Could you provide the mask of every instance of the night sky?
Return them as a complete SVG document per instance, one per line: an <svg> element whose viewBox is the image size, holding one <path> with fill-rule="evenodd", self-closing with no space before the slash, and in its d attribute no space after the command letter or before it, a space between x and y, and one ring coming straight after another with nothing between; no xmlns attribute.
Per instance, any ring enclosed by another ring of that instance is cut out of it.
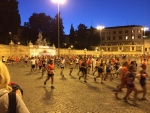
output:
<svg viewBox="0 0 150 113"><path fill-rule="evenodd" d="M60 11L61 15L60 15L63 20L64 30L65 34L69 34L71 25L72 23L75 30L76 29L80 23L86 25L89 29L91 25L96 28L98 25L102 25L106 27L120 26L129 25L141 25L149 28L150 30L150 0L66 0L65 4L60 4ZM19 4L19 12L21 16L21 25L24 25L24 22L29 22L28 18L34 13L44 13L54 18L57 13L58 13L57 4L52 2L52 0L18 0Z"/></svg>

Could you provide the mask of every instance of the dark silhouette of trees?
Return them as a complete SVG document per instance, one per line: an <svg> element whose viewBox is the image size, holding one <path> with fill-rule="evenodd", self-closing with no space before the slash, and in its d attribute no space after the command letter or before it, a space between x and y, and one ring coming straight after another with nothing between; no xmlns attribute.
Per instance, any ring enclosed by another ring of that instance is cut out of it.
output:
<svg viewBox="0 0 150 113"><path fill-rule="evenodd" d="M50 41L50 35L51 37L50 33L52 30L52 25L53 19L49 16L45 15L45 13L41 13L37 14L38 13L33 13L31 17L29 19L29 24L30 32L32 33L28 34L30 38L31 41L35 43L36 39L37 41L38 36L38 32L42 32L43 37L46 38L47 38L48 41Z"/></svg>
<svg viewBox="0 0 150 113"><path fill-rule="evenodd" d="M50 45L54 44L57 48L58 46L58 14L53 18L49 16L48 16L44 13L33 13L31 17L29 18L29 22L25 22L24 26L25 28L25 30L23 34L24 36L21 37L25 37L23 38L28 39L28 43L30 40L34 45L38 37L38 33L41 32L42 32L43 38L46 38L46 40L49 44ZM59 18L59 23L60 39L60 47L61 47L64 41L64 33L63 29L64 31L63 23L61 18Z"/></svg>
<svg viewBox="0 0 150 113"><path fill-rule="evenodd" d="M78 30L76 32L76 39L74 47L78 49L82 49L86 47L88 41L87 38L87 26L86 26L83 24L79 24L78 26Z"/></svg>
<svg viewBox="0 0 150 113"><path fill-rule="evenodd" d="M69 37L70 41L70 45L74 45L74 48L77 49L83 49L85 48L89 50L92 49L91 46L97 46L99 43L99 33L95 33L95 31L96 29L91 26L90 29L87 29L87 26L83 24L79 24L78 27L79 28L75 31L74 32L74 28L72 24L71 25Z"/></svg>
<svg viewBox="0 0 150 113"><path fill-rule="evenodd" d="M18 9L18 1L16 0L0 0L0 43L5 44L9 44L10 40L13 40L15 43L19 40L17 36L16 38L17 31L20 26L20 15Z"/></svg>
<svg viewBox="0 0 150 113"><path fill-rule="evenodd" d="M58 46L58 15L57 13L52 22L52 26L51 37L52 35L51 41L53 45L54 43L57 48ZM65 40L64 37L64 33L63 29L64 31L63 21L60 17L60 12L59 15L59 27L60 41L60 47L62 47Z"/></svg>
<svg viewBox="0 0 150 113"><path fill-rule="evenodd" d="M76 40L75 36L76 37L75 31L72 23L71 25L70 34L69 35L69 39L70 45L75 45Z"/></svg>

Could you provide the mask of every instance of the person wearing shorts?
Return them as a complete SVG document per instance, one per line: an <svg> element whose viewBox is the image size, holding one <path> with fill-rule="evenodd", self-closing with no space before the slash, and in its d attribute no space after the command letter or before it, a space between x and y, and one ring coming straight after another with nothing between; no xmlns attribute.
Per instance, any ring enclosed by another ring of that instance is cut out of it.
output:
<svg viewBox="0 0 150 113"><path fill-rule="evenodd" d="M47 77L45 81L44 80L44 84L45 86L47 82L51 77L51 88L54 89L53 82L54 84L54 64L52 60L51 59L49 63L46 67L47 73Z"/></svg>

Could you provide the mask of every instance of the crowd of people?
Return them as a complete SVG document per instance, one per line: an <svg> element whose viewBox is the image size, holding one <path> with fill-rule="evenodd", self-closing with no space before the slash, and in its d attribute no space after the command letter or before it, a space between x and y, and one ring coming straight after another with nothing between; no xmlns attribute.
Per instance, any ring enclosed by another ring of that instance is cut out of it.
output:
<svg viewBox="0 0 150 113"><path fill-rule="evenodd" d="M85 83L87 82L87 75L91 73L92 71L93 79L96 83L98 78L100 78L100 84L104 84L107 79L109 79L109 81L113 81L113 77L115 76L119 78L120 78L120 85L117 86L117 88L116 92L114 92L116 99L121 99L118 97L118 93L123 89L121 88L125 88L127 89L126 94L123 98L125 102L128 102L129 95L130 95L133 90L134 92L133 104L136 105L137 96L139 93L143 93L143 97L140 99L144 100L148 100L146 98L147 87L146 86L146 80L148 77L148 75L146 71L149 57L140 55L139 59L137 59L137 57L132 61L129 56L124 55L120 56L110 55L102 56L104 57L95 58L92 56L88 56L84 55L84 56L77 55L67 56L69 55L57 56L34 56L30 57L26 55L23 57L14 57L13 55L7 59L3 56L2 57L2 61L1 65L7 68L4 64L15 65L15 64L19 65L20 62L24 62L24 67L29 66L30 64L31 68L30 73L34 73L35 71L39 71L40 74L41 72L41 78L46 73L47 77L43 82L44 86L46 85L48 80L50 79L51 81L51 88L54 89L54 76L56 69L58 72L58 68L60 68L60 73L61 77L67 76L63 73L65 68L69 68L68 76L72 76L73 71L74 69L78 69L78 73L77 74L80 81L82 77L83 78ZM0 87L3 89L7 90L7 85L10 81L9 74L4 73L4 75L0 75L1 76L6 76L8 80L6 80L5 85L3 84L4 87ZM137 90L135 82L134 82L137 77L142 88L141 90ZM137 60L140 60L141 69L138 73L137 71ZM4 81L1 81L1 83L4 83Z"/></svg>

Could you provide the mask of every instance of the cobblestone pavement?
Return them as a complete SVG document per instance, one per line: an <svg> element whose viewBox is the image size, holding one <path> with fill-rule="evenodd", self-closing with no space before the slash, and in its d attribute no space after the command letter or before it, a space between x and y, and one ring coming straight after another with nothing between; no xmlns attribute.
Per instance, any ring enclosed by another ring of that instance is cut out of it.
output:
<svg viewBox="0 0 150 113"><path fill-rule="evenodd" d="M132 101L129 101L129 104L124 102L123 100L117 100L114 95L114 91L119 83L119 78L115 77L114 75L114 80L111 82L108 80L105 81L104 84L100 84L100 79L97 79L97 82L94 82L93 78L92 71L88 75L87 79L87 83L84 83L83 78L79 79L77 73L78 69L74 69L73 72L72 76L69 75L69 69L65 67L64 74L66 76L62 77L60 75L60 69L56 67L55 72L55 79L54 83L55 89L51 89L50 86L50 81L47 82L47 85L45 89L44 86L44 81L46 77L46 73L42 78L40 72L36 71L34 73L30 74L30 66L26 67L23 66L23 62L21 64L17 66L16 64L12 65L8 65L9 70L11 75L11 81L13 81L17 83L23 88L24 92L23 99L26 105L31 113L149 113L150 111L150 81L147 80L148 91L146 96L148 100L149 101L141 101L138 99L137 104L138 102L138 106L133 106ZM122 99L125 94L126 90L127 89L123 89L123 90L124 91L119 93L119 97ZM142 89L139 85L137 78L136 80L136 85L138 89ZM149 65L147 70L150 75L150 67ZM138 98L141 98L143 96L139 93Z"/></svg>

